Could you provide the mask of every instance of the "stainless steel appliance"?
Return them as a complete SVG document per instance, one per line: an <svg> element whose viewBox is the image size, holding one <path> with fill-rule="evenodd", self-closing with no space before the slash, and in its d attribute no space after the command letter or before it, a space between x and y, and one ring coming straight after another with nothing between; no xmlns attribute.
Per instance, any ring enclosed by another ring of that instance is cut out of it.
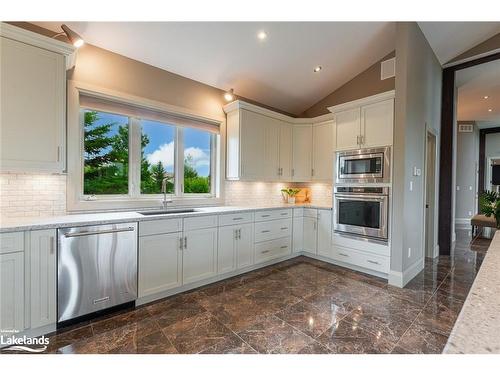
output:
<svg viewBox="0 0 500 375"><path fill-rule="evenodd" d="M58 323L70 320L105 309L133 301L137 298L137 223L122 223L116 224L58 229Z"/></svg>
<svg viewBox="0 0 500 375"><path fill-rule="evenodd" d="M364 149L360 149L348 151L340 151L336 153L336 170L337 168L336 181L337 184L346 183L389 183L391 175L390 160L391 147L387 147Z"/></svg>
<svg viewBox="0 0 500 375"><path fill-rule="evenodd" d="M376 187L340 186L335 188L334 199L334 229L336 232L347 233L358 236L373 238L384 241L388 240L389 187Z"/></svg>

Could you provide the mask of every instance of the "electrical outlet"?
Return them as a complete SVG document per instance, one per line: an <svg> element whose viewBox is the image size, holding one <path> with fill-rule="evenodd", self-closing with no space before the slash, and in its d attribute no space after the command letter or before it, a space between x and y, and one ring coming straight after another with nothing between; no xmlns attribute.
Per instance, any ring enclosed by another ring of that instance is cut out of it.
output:
<svg viewBox="0 0 500 375"><path fill-rule="evenodd" d="M409 190L409 191L413 191L413 181L410 181Z"/></svg>
<svg viewBox="0 0 500 375"><path fill-rule="evenodd" d="M468 211L468 216L472 216L472 211Z"/></svg>
<svg viewBox="0 0 500 375"><path fill-rule="evenodd" d="M411 258L411 248L408 248L408 258Z"/></svg>

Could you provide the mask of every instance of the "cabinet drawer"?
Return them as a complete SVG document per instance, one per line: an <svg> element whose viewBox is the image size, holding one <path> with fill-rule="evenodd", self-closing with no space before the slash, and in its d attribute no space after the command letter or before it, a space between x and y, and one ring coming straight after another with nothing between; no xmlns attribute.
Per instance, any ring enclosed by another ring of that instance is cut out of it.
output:
<svg viewBox="0 0 500 375"><path fill-rule="evenodd" d="M304 208L304 211L303 216L306 217L316 218L317 216L317 209L308 208Z"/></svg>
<svg viewBox="0 0 500 375"><path fill-rule="evenodd" d="M172 233L182 231L182 219L171 219L165 219L149 221L139 222L139 236L142 236L158 234Z"/></svg>
<svg viewBox="0 0 500 375"><path fill-rule="evenodd" d="M24 251L24 232L12 232L10 233L4 233L0 234L0 254L17 252Z"/></svg>
<svg viewBox="0 0 500 375"><path fill-rule="evenodd" d="M237 213L220 215L219 220L219 225L221 226L238 224L249 223L253 221L253 212L248 212L244 213Z"/></svg>
<svg viewBox="0 0 500 375"><path fill-rule="evenodd" d="M291 217L292 213L292 209L277 209L275 210L269 210L257 211L255 214L255 222L273 220L279 219L283 219Z"/></svg>
<svg viewBox="0 0 500 375"><path fill-rule="evenodd" d="M292 219L286 219L284 220L276 220L265 222L260 222L255 224L255 242L259 242L271 240L290 236L292 228Z"/></svg>
<svg viewBox="0 0 500 375"><path fill-rule="evenodd" d="M390 265L388 257L376 256L369 254L363 253L355 250L344 248L335 247L332 252L332 258L339 261L355 265L357 266L387 274L389 271Z"/></svg>
<svg viewBox="0 0 500 375"><path fill-rule="evenodd" d="M289 237L270 241L263 242L255 245L255 263L259 263L284 256L291 253L291 240Z"/></svg>
<svg viewBox="0 0 500 375"><path fill-rule="evenodd" d="M215 215L211 216L205 216L185 218L184 221L184 229L185 231L190 230L208 228L212 227L216 227L218 224L218 217Z"/></svg>

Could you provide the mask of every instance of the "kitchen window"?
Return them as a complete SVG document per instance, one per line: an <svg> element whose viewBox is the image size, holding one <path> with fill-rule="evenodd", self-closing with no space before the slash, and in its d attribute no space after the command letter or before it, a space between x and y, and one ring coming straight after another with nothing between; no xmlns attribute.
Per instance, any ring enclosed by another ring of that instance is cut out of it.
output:
<svg viewBox="0 0 500 375"><path fill-rule="evenodd" d="M81 156L80 163L71 163L73 156L69 148L68 160L69 190L76 199L69 201L68 208L83 209L142 207L154 207L159 205L159 200L163 199L162 182L166 179L166 194L175 201L173 206L218 203L218 165L221 161L218 146L220 142L219 122L196 118L178 113L172 113L149 107L101 97L79 93L78 100L79 126ZM71 137L71 127L68 136Z"/></svg>

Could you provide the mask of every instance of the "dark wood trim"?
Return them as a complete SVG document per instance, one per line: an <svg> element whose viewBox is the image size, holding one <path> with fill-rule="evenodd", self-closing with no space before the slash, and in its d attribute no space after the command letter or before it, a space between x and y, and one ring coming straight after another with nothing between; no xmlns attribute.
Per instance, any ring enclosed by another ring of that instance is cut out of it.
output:
<svg viewBox="0 0 500 375"><path fill-rule="evenodd" d="M439 200L439 223L438 240L440 251L440 255L450 255L452 244L452 235L451 231L454 218L452 217L453 191L454 187L452 183L453 167L453 146L455 103L455 72L463 69L497 60L500 60L500 53L494 53L494 54L448 67L443 70L442 97L441 106L440 159ZM481 164L481 147L480 150L479 181L478 192L484 190L484 161L485 131L483 142L483 161ZM480 147L481 145L481 134L480 136Z"/></svg>
<svg viewBox="0 0 500 375"><path fill-rule="evenodd" d="M478 164L479 162L478 169L478 194L481 194L485 189L485 166L486 162L485 157L485 151L486 135L489 134L500 133L500 127L496 127L492 128L480 129L479 138L479 159ZM478 213L479 211L479 200L478 202Z"/></svg>

